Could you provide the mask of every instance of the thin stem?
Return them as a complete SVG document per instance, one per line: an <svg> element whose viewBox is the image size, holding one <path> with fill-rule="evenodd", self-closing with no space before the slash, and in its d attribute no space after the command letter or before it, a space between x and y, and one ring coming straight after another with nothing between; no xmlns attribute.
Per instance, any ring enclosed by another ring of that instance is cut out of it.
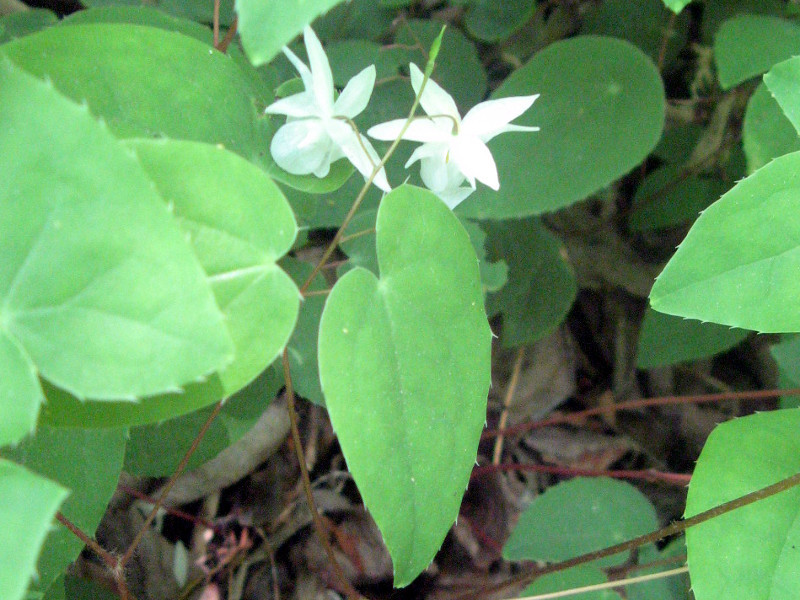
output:
<svg viewBox="0 0 800 600"><path fill-rule="evenodd" d="M633 577L620 580L612 581L555 592L523 597L517 600L549 600L577 595L597 591L616 588L674 576L683 574L688 572L688 565L674 569L661 572Z"/></svg>
<svg viewBox="0 0 800 600"><path fill-rule="evenodd" d="M503 407L498 426L501 431L505 428L508 420L509 407L517 386L525 351L524 345L517 352L510 379L503 402ZM501 433L497 438L495 443L492 461L492 465L498 465L500 462L505 436Z"/></svg>
<svg viewBox="0 0 800 600"><path fill-rule="evenodd" d="M630 551L634 549L680 533L690 528L722 515L785 491L800 484L800 472L788 478L717 506L680 521L676 521L661 529L597 551L587 553L574 558L541 567L534 567L526 570L505 582L480 591L480 597L485 597L486 593L499 591L512 586L525 585L544 575L565 570L603 558ZM471 591L456 597L459 598L474 597Z"/></svg>
<svg viewBox="0 0 800 600"><path fill-rule="evenodd" d="M413 119L420 101L421 96L429 79L427 68L418 94L416 95L408 116L401 130L369 177L365 182L354 202L336 233L317 264L300 289L300 293L304 294L316 276L324 266L337 247L347 226L359 208L375 178L395 151Z"/></svg>
<svg viewBox="0 0 800 600"><path fill-rule="evenodd" d="M215 48L218 48L219 40L220 10L220 0L214 0L213 9L213 44Z"/></svg>
<svg viewBox="0 0 800 600"><path fill-rule="evenodd" d="M614 411L631 410L649 407L692 403L694 404L729 401L761 400L783 396L791 396L800 395L800 388L782 390L780 389L729 392L688 396L668 396L643 399L617 403L611 406L601 406L573 413L559 415L543 420L528 423L524 423L501 430L487 431L482 434L482 439L494 437L501 435L511 435L540 428L562 424L579 422L589 417Z"/></svg>
<svg viewBox="0 0 800 600"><path fill-rule="evenodd" d="M119 560L109 552L100 546L99 543L90 537L77 526L68 519L60 511L56 513L55 518L74 535L79 539L100 558L107 567L114 573L116 579L116 572L120 569Z"/></svg>
<svg viewBox="0 0 800 600"><path fill-rule="evenodd" d="M356 600L362 597L347 578L344 573L336 558L328 537L326 528L322 520L315 503L305 457L299 431L298 420L295 404L295 398L288 357L288 351L284 349L282 355L282 362L285 380L288 411L290 419L292 438L301 474L302 485L312 518L317 537L325 550L330 564L341 587L349 599Z"/></svg>
<svg viewBox="0 0 800 600"><path fill-rule="evenodd" d="M223 401L219 401L203 425L187 451L173 474L168 481L159 497L155 502L151 511L131 544L119 562L122 569L131 559L146 532L157 515L159 510L178 478L184 471L189 461L201 442L213 422L223 407Z"/></svg>
<svg viewBox="0 0 800 600"><path fill-rule="evenodd" d="M189 514L182 510L171 507L165 507L165 511L169 514L176 517L192 523L197 526L201 526L207 529L214 530L216 525L204 518ZM154 505L155 501L147 495L131 487L120 484L118 489L144 502Z"/></svg>
<svg viewBox="0 0 800 600"><path fill-rule="evenodd" d="M656 483L665 483L678 486L686 486L690 481L691 475L687 474L671 473L654 470L596 470L531 464L506 463L486 465L474 468L471 474L471 480L493 472L511 472L524 471L574 477L605 477L648 481Z"/></svg>
<svg viewBox="0 0 800 600"><path fill-rule="evenodd" d="M217 48L220 52L225 53L236 34L238 26L238 15L235 15L232 23L225 36Z"/></svg>
<svg viewBox="0 0 800 600"><path fill-rule="evenodd" d="M328 288L327 289L307 291L303 293L303 297L305 298L317 296L321 296L328 295L332 289Z"/></svg>
<svg viewBox="0 0 800 600"><path fill-rule="evenodd" d="M376 229L373 227L349 235L343 236L339 239L340 244L362 236L370 234L375 233Z"/></svg>

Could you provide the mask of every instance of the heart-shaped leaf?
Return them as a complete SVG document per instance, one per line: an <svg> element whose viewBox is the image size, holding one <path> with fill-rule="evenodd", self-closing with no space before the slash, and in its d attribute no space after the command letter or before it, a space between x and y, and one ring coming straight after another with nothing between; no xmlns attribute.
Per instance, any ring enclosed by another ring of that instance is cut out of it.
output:
<svg viewBox="0 0 800 600"><path fill-rule="evenodd" d="M385 196L379 209L376 230L380 278L360 267L343 275L329 295L320 324L319 369L327 408L348 464L367 507L380 528L394 562L395 586L406 586L430 563L457 515L475 458L479 437L485 421L486 400L490 379L490 331L484 311L478 263L466 231L444 203L427 190L404 185Z"/></svg>
<svg viewBox="0 0 800 600"><path fill-rule="evenodd" d="M59 95L51 85L24 73L7 60L0 63L0 109L6 125L0 129L0 167L7 184L0 193L0 329L23 349L43 377L78 396L99 399L126 399L173 390L222 367L232 359L232 343L203 272L176 223L138 163L88 111ZM18 379L22 356L2 368L15 368Z"/></svg>
<svg viewBox="0 0 800 600"><path fill-rule="evenodd" d="M800 89L800 57L795 57L774 66L764 77L764 83L780 106L786 116L798 132L800 132L800 102L798 98L798 89Z"/></svg>
<svg viewBox="0 0 800 600"><path fill-rule="evenodd" d="M800 597L800 561L797 556L800 545L800 520L797 515L800 504L800 488L795 488L717 517L687 530L686 537L692 589L697 600L714 600L721 598L732 600L788 600ZM777 482L800 471L800 439L797 434L800 424L800 408L757 414L727 422L717 427L710 435L697 462L689 487L686 506L686 518Z"/></svg>
<svg viewBox="0 0 800 600"><path fill-rule="evenodd" d="M700 216L679 248L657 279L650 296L652 307L661 312L763 332L785 332L800 331L800 306L797 301L800 285L797 275L800 262L800 216L795 208L800 200L800 151L776 159L740 182Z"/></svg>

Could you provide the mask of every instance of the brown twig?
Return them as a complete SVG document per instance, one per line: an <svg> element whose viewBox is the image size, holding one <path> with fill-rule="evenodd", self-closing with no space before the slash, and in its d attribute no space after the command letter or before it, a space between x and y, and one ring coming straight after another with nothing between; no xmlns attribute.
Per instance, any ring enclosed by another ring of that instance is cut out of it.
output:
<svg viewBox="0 0 800 600"><path fill-rule="evenodd" d="M501 431L505 428L507 423L510 404L517 387L519 376L525 353L525 346L518 349L514 363L510 380L503 401L503 406L501 415L498 426ZM492 461L492 465L498 465L500 462L505 437L502 433L497 436L494 448Z"/></svg>
<svg viewBox="0 0 800 600"><path fill-rule="evenodd" d="M56 513L55 518L74 535L79 539L91 550L95 553L112 572L116 573L120 567L118 558L114 556L109 552L100 546L99 543L90 537L77 526L68 519L60 511Z"/></svg>
<svg viewBox="0 0 800 600"><path fill-rule="evenodd" d="M778 389L737 392L727 392L701 395L683 396L668 396L643 399L617 403L612 406L601 406L573 413L557 415L553 417L535 422L523 423L501 430L485 431L482 435L482 439L492 438L501 435L512 435L544 427L579 422L589 417L613 411L632 410L649 407L682 404L696 404L729 401L761 400L783 396L791 396L800 395L800 388L782 390Z"/></svg>

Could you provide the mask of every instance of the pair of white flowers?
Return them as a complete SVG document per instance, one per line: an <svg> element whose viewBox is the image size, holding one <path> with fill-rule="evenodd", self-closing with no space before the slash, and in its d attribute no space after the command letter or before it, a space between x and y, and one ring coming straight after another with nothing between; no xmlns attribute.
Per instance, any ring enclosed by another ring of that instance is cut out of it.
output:
<svg viewBox="0 0 800 600"><path fill-rule="evenodd" d="M367 180L381 161L371 143L357 131L352 120L366 108L374 86L376 74L375 66L368 67L350 80L335 101L331 68L320 42L310 27L305 27L304 34L310 69L287 47L283 51L299 73L305 88L303 92L279 100L267 107L266 113L287 115L287 122L274 135L270 150L276 163L288 173L327 176L332 162L346 157ZM452 209L476 189L476 180L495 190L499 189L497 167L486 143L498 134L513 131L537 131L539 127L529 127L509 124L533 105L538 95L505 98L479 103L462 118L452 97L432 80L428 80L420 96L420 104L428 117L414 118L403 133L406 119L394 120L371 127L366 134L378 140L394 140L402 133L402 139L423 143L411 155L405 167L420 161L422 182ZM423 74L413 62L410 66L411 83L418 96L424 80ZM381 167L373 181L383 191L391 190L385 171Z"/></svg>

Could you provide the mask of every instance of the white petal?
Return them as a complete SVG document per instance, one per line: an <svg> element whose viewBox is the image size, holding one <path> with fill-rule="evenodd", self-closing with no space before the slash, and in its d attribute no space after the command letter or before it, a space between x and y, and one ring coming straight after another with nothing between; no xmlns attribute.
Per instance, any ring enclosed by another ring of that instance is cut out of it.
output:
<svg viewBox="0 0 800 600"><path fill-rule="evenodd" d="M284 47L283 52L299 73L303 82L306 92L313 93L313 78L310 70L288 47Z"/></svg>
<svg viewBox="0 0 800 600"><path fill-rule="evenodd" d="M313 82L313 92L319 104L323 110L327 110L327 114L331 114L333 101L333 80L329 62L322 46L316 35L310 27L306 26L304 30L304 38L310 65Z"/></svg>
<svg viewBox="0 0 800 600"><path fill-rule="evenodd" d="M271 114L281 114L299 118L316 117L320 116L320 110L312 93L303 92L275 101L265 109L265 112Z"/></svg>
<svg viewBox="0 0 800 600"><path fill-rule="evenodd" d="M340 120L330 120L327 125L328 132L341 153L346 156L358 171L367 179L371 176L374 169L380 162L380 158L367 138L355 132L348 123ZM391 190L385 171L382 167L373 181L381 189L387 192Z"/></svg>
<svg viewBox="0 0 800 600"><path fill-rule="evenodd" d="M463 119L463 129L470 134L478 136L487 141L499 133L510 130L506 128L510 122L528 110L539 95L510 97L483 102L472 108Z"/></svg>
<svg viewBox="0 0 800 600"><path fill-rule="evenodd" d="M489 149L479 138L471 136L461 135L456 144L451 145L450 160L454 162L473 187L475 179L495 190L499 189L499 183L496 165Z"/></svg>
<svg viewBox="0 0 800 600"><path fill-rule="evenodd" d="M455 188L462 184L464 180L464 176L452 160L448 161L446 154L422 159L421 162L420 174L424 184L430 189L438 194L448 189Z"/></svg>
<svg viewBox="0 0 800 600"><path fill-rule="evenodd" d="M425 85L424 89L420 98L420 103L427 114L431 116L440 115L448 115L460 122L460 114L456 105L452 97L432 79L429 79ZM418 94L425 76L420 69L414 63L410 63L410 73L412 86L416 94Z"/></svg>
<svg viewBox="0 0 800 600"><path fill-rule="evenodd" d="M289 122L277 131L271 142L270 149L273 158L278 166L290 173L299 175L319 172L324 167L326 173L330 163L329 156L331 141L321 121L316 118Z"/></svg>
<svg viewBox="0 0 800 600"><path fill-rule="evenodd" d="M402 139L420 142L443 142L452 138L452 121L448 118L431 119L426 117L418 117L413 120L403 134ZM406 119L398 119L373 126L367 132L372 138L389 141L396 139L406 123Z"/></svg>
<svg viewBox="0 0 800 600"><path fill-rule="evenodd" d="M338 116L345 116L352 119L363 111L366 107L369 101L374 86L376 74L375 66L371 65L363 70L349 81L335 102L333 110L334 114Z"/></svg>
<svg viewBox="0 0 800 600"><path fill-rule="evenodd" d="M453 209L475 191L472 187L457 187L442 191L437 194L447 205L451 210Z"/></svg>
<svg viewBox="0 0 800 600"><path fill-rule="evenodd" d="M445 144L435 143L425 143L415 149L404 166L407 168L415 162L427 158L438 157L438 160L443 164L445 163L447 153L449 146Z"/></svg>

